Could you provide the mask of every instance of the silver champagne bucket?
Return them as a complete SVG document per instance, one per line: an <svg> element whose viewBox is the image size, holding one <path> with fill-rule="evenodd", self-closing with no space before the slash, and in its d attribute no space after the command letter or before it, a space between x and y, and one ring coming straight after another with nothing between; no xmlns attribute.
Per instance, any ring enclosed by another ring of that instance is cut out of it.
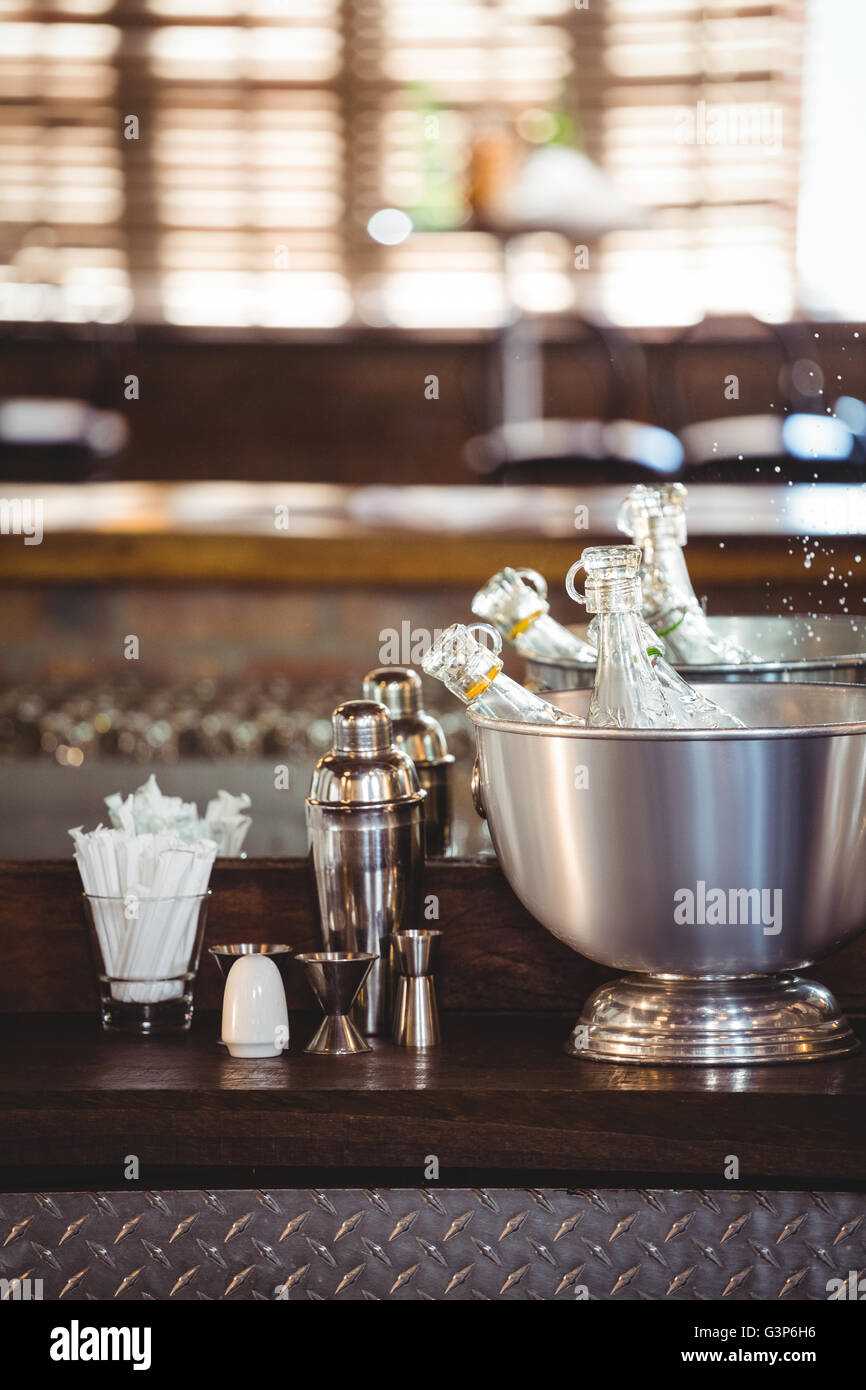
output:
<svg viewBox="0 0 866 1390"><path fill-rule="evenodd" d="M712 627L721 635L731 638L762 659L757 664L678 665L677 669L690 682L784 681L859 684L866 684L866 618L859 619L841 615L812 618L804 616L712 616ZM577 690L591 688L595 667L574 661L536 656L525 656L525 681L530 688L539 691ZM582 637L586 636L586 627L579 625L572 629Z"/></svg>
<svg viewBox="0 0 866 1390"><path fill-rule="evenodd" d="M728 1064L816 1059L852 1051L857 1042L829 991L794 972L848 942L866 927L866 687L840 684L753 683L709 684L705 692L747 723L744 730L586 730L496 721L471 713L477 740L476 800L486 817L499 862L517 897L549 932L594 961L633 973L598 990L586 1004L569 1049L593 1058L634 1062ZM571 712L586 713L588 691L558 693L556 703Z"/></svg>

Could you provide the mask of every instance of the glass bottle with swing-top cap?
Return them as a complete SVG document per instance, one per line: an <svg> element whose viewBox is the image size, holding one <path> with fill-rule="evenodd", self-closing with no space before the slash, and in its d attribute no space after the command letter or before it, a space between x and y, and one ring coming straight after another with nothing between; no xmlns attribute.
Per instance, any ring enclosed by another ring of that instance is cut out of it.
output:
<svg viewBox="0 0 866 1390"><path fill-rule="evenodd" d="M472 611L480 618L494 625L509 644L522 655L575 660L584 664L595 665L595 649L549 615L546 580L534 570L505 567L493 576L472 600Z"/></svg>
<svg viewBox="0 0 866 1390"><path fill-rule="evenodd" d="M444 631L429 649L422 661L423 671L443 682L450 691L475 711L490 718L522 722L579 726L585 721L555 707L505 675L501 655L502 640L498 631L487 623L467 625L455 624ZM475 632L490 635L492 648L474 637Z"/></svg>
<svg viewBox="0 0 866 1390"><path fill-rule="evenodd" d="M637 485L631 489L620 508L617 525L643 551L640 572L643 614L650 627L664 640L672 660L689 664L740 664L757 661L756 657L733 641L714 632L693 589L683 550L687 537L684 507L687 490L681 483L653 486Z"/></svg>
<svg viewBox="0 0 866 1390"><path fill-rule="evenodd" d="M599 652L587 720L588 727L617 728L742 728L742 723L686 683L664 660L664 646L641 617L640 550L632 545L587 548L566 576L566 587L571 597L597 616L593 623ZM581 568L586 572L585 596L576 589L575 576Z"/></svg>

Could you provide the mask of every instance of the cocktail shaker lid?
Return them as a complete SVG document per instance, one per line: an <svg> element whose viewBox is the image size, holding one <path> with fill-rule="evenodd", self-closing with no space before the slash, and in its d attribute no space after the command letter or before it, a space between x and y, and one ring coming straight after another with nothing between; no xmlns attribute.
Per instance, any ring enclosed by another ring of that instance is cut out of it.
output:
<svg viewBox="0 0 866 1390"><path fill-rule="evenodd" d="M448 751L445 735L437 719L422 709L422 682L416 671L410 667L390 666L377 668L368 672L363 681L363 692L366 699L383 703L391 715L393 736L396 746L410 757L414 763L431 764L454 761Z"/></svg>
<svg viewBox="0 0 866 1390"><path fill-rule="evenodd" d="M390 716L384 704L369 700L352 700L339 705L332 714L333 738L331 750L318 761L314 770L308 803L340 806L365 805L423 800L425 792L420 789L413 762L409 756L395 747Z"/></svg>

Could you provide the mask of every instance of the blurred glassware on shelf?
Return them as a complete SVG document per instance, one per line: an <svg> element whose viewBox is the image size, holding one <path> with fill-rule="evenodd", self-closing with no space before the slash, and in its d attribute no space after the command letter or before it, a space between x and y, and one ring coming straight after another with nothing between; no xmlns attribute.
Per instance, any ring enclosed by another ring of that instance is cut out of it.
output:
<svg viewBox="0 0 866 1390"><path fill-rule="evenodd" d="M39 756L71 767L95 760L118 759L142 765L174 764L185 758L250 760L273 757L292 762L318 756L330 743L330 721L321 714L338 704L346 691L344 679L295 682L281 676L219 683L209 679L150 686L123 673L115 682L107 678L93 683L50 681L40 686L18 683L0 689L0 758ZM460 751L468 737L463 720L449 711L440 719L447 741Z"/></svg>

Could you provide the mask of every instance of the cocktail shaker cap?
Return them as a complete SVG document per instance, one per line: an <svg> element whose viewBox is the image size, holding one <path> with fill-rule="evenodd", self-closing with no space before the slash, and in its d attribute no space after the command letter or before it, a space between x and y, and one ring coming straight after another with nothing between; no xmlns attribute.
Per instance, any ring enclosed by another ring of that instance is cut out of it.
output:
<svg viewBox="0 0 866 1390"><path fill-rule="evenodd" d="M416 671L409 667L391 666L377 668L367 673L363 682L363 693L368 700L379 701L387 707L392 719L392 731L395 745L417 764L436 764L453 761L453 755L449 754L445 735L437 719L422 709L422 682Z"/></svg>
<svg viewBox="0 0 866 1390"><path fill-rule="evenodd" d="M383 666L370 671L363 678L363 693L367 700L383 702L393 719L418 712L421 708L422 685L420 677L413 668L400 666Z"/></svg>
<svg viewBox="0 0 866 1390"><path fill-rule="evenodd" d="M384 704L369 700L352 700L337 706L332 715L333 736L332 749L318 761L314 770L308 804L325 804L337 806L367 805L422 800L426 795L419 785L413 762L409 756L395 747L390 716Z"/></svg>

